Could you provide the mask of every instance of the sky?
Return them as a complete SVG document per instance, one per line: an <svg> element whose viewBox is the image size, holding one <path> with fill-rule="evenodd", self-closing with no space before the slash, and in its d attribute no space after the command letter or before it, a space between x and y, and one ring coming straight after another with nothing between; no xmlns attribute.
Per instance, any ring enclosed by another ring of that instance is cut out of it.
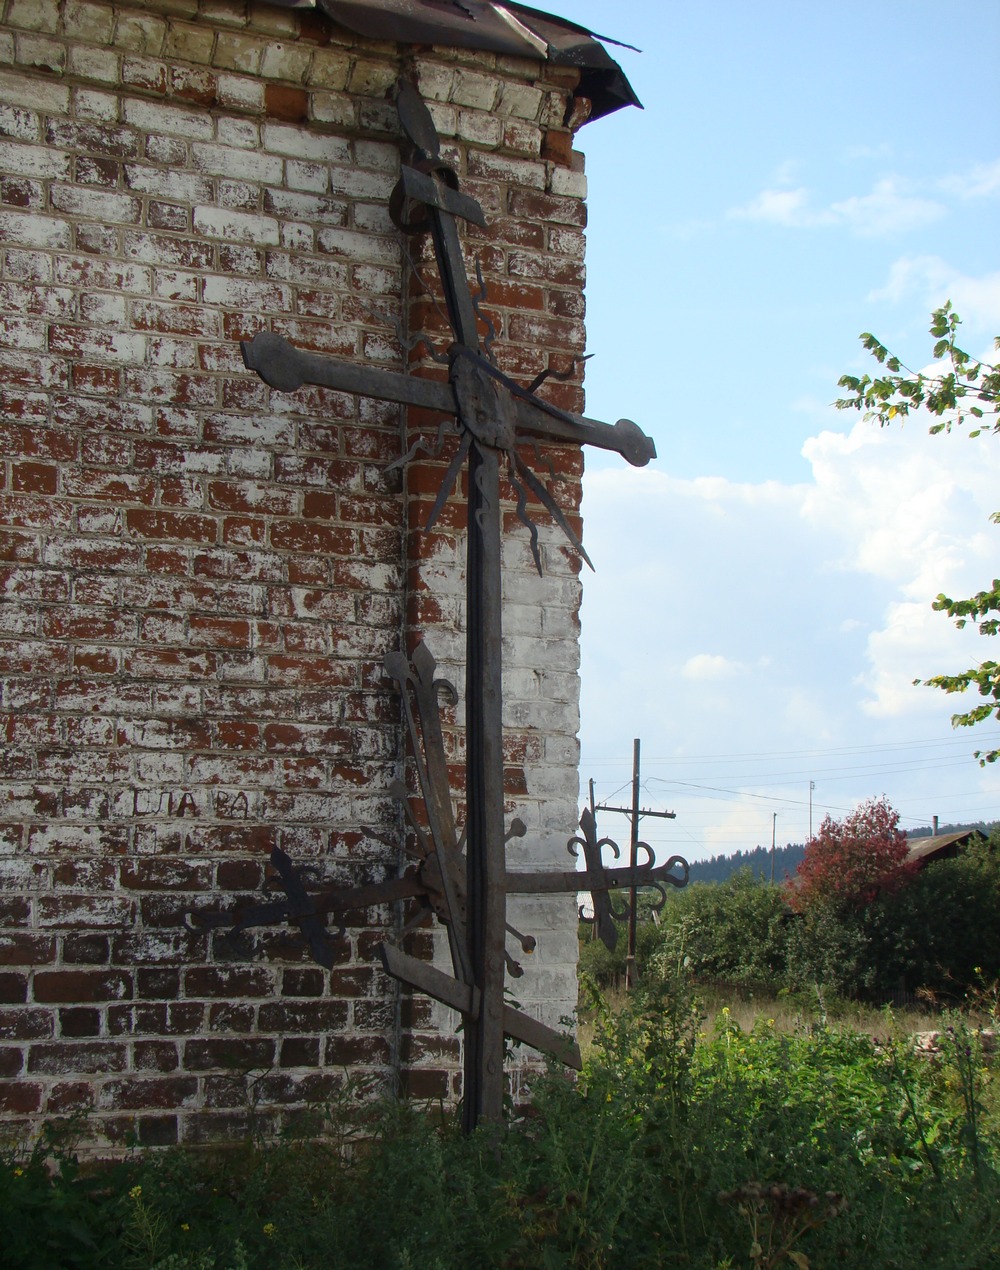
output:
<svg viewBox="0 0 1000 1270"><path fill-rule="evenodd" d="M999 652L973 630L960 631L930 604L940 592L962 597L990 584L1000 559L1000 437L932 436L919 416L888 429L833 407L839 375L873 369L857 335L871 330L915 370L931 363L930 312L949 297L963 319L961 346L987 356L1000 329L1000 1L869 0L819 4L706 0L696 7L671 0L550 0L549 10L644 51L610 47L645 106L589 123L577 136L589 182L587 414L598 419L633 418L655 439L658 460L638 471L611 455L589 454L584 489L585 542L597 569L583 578L581 799L593 778L598 803L629 805L634 737L641 740L642 806L676 812L676 820L646 818L640 832L661 857L678 851L690 859L807 839L827 814L840 819L864 798L887 796L907 829L1000 818L1000 763L982 770L972 753L1000 742L998 724L954 730L950 715L975 702L912 681L962 669ZM628 842L628 820L604 812L600 831Z"/></svg>

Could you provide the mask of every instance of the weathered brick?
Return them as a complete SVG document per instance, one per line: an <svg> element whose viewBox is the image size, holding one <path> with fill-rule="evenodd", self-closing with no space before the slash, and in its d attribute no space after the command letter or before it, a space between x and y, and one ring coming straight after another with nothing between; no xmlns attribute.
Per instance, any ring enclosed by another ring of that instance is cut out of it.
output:
<svg viewBox="0 0 1000 1270"><path fill-rule="evenodd" d="M42 1108L43 1094L43 1087L38 1083L22 1081L0 1086L0 1111L15 1115L25 1115L37 1112Z"/></svg>
<svg viewBox="0 0 1000 1270"><path fill-rule="evenodd" d="M129 998L132 994L132 976L123 971L102 970L98 971L64 970L60 971L40 971L35 974L33 982L33 993L35 1002L52 1002L111 1001Z"/></svg>
<svg viewBox="0 0 1000 1270"><path fill-rule="evenodd" d="M64 965L85 964L104 964L108 962L110 953L110 944L107 936L88 933L73 933L65 936L62 941L62 957Z"/></svg>
<svg viewBox="0 0 1000 1270"><path fill-rule="evenodd" d="M327 1036L324 1055L326 1065L349 1068L356 1065L369 1066L380 1066L390 1063L390 1045L384 1037L368 1036Z"/></svg>
<svg viewBox="0 0 1000 1270"><path fill-rule="evenodd" d="M123 1045L108 1041L53 1042L32 1044L29 1050L27 1069L29 1073L39 1075L59 1075L83 1073L99 1074L126 1070L127 1052Z"/></svg>
<svg viewBox="0 0 1000 1270"><path fill-rule="evenodd" d="M73 101L76 118L116 122L120 117L120 109L118 99L113 93L89 88L78 88L73 91Z"/></svg>
<svg viewBox="0 0 1000 1270"><path fill-rule="evenodd" d="M377 953L386 913L357 914L371 924L333 942L334 972L322 971L279 932L260 932L261 962L245 962L219 934L188 929L189 912L260 895L274 845L300 860L327 860L327 879L382 878L398 811L387 794L400 746L398 706L381 668L405 620L418 620L437 650L455 645L463 611L460 496L442 511L437 534L408 532L429 511L449 459L409 467L407 493L382 468L401 454L398 407L320 388L274 393L242 367L237 341L271 325L306 350L397 367L407 360L390 324L400 318L404 269L384 205L399 168L395 113L383 95L398 71L395 50L321 42L332 30L323 16L228 0L156 0L139 9L87 0L63 0L60 27L21 26L19 54L90 79L66 85L38 70L0 71L1 301L9 311L3 359L0 578L0 654L8 671L7 819L0 841L8 892L1 901L0 988L13 1038L0 1063L24 1093L18 1116L98 1105L100 1130L116 1143L131 1125L145 1145L244 1131L245 1088L232 1068L280 1066L260 1087L271 1107L296 1107L342 1077L316 1064L387 1066L395 1014ZM464 188L482 203L489 223L465 239L486 270L500 365L526 381L547 365L566 372L582 339L582 200L539 160L544 129L560 129L567 85L557 78L536 89L525 65L497 70L495 58L420 51L418 62ZM555 743L575 726L576 576L542 533L549 578L532 597L516 592L517 612L547 615L510 624L510 715L553 742L532 752L520 725L505 746L508 790L534 819L575 812L574 757ZM407 1001L402 1026L423 1033L407 1051L426 1087L453 1093L456 1038L437 1039L430 1005ZM580 470L555 459L560 504L576 514ZM404 313L404 322L448 334L433 304ZM582 405L576 382L551 385L553 401ZM460 747L449 730L449 762L462 782ZM513 572L530 563L522 544L509 552ZM521 533L511 501L504 524Z"/></svg>
<svg viewBox="0 0 1000 1270"><path fill-rule="evenodd" d="M584 174L565 167L552 167L547 187L552 194L559 196L567 196L579 199L587 198L587 180Z"/></svg>
<svg viewBox="0 0 1000 1270"><path fill-rule="evenodd" d="M207 108L215 107L219 99L217 77L211 70L186 66L180 67L175 66L170 69L168 89L170 96L197 103Z"/></svg>
<svg viewBox="0 0 1000 1270"><path fill-rule="evenodd" d="M56 115L65 115L69 109L70 93L67 87L50 79L32 75L0 70L0 102L5 102L22 110L51 112Z"/></svg>
<svg viewBox="0 0 1000 1270"><path fill-rule="evenodd" d="M0 1003L24 1003L27 999L28 978L26 974L22 973L2 971L0 975Z"/></svg>
<svg viewBox="0 0 1000 1270"><path fill-rule="evenodd" d="M28 30L55 33L59 28L59 0L12 0L8 6L7 21L11 26Z"/></svg>
<svg viewBox="0 0 1000 1270"><path fill-rule="evenodd" d="M266 43L261 38L240 33L227 31L219 34L216 41L213 59L213 64L228 70L241 72L249 76L259 74Z"/></svg>
<svg viewBox="0 0 1000 1270"><path fill-rule="evenodd" d="M178 1048L175 1042L167 1041L136 1041L133 1047L133 1067L138 1072L147 1071L168 1072L176 1070L179 1064Z"/></svg>
<svg viewBox="0 0 1000 1270"><path fill-rule="evenodd" d="M165 56L182 60L208 64L211 60L215 39L215 34L211 28L180 22L171 22L168 27L163 52Z"/></svg>
<svg viewBox="0 0 1000 1270"><path fill-rule="evenodd" d="M150 1110L158 1108L173 1108L193 1104L198 1092L198 1079L190 1076L162 1076L157 1078L138 1079L134 1077L109 1081L101 1087L98 1105L121 1110Z"/></svg>
<svg viewBox="0 0 1000 1270"><path fill-rule="evenodd" d="M135 98L126 98L123 103L123 116L126 122L133 127L146 132L167 134L192 140L211 140L213 128L212 119L204 113L172 105Z"/></svg>
<svg viewBox="0 0 1000 1270"><path fill-rule="evenodd" d="M275 1040L264 1037L230 1037L224 1038L200 1040L192 1039L187 1041L184 1048L183 1067L189 1071L203 1071L221 1068L226 1071L264 1069L270 1068L274 1061L276 1052Z"/></svg>
<svg viewBox="0 0 1000 1270"><path fill-rule="evenodd" d="M274 218L238 211L197 205L193 210L193 225L196 232L207 237L247 243L260 243L266 245L277 245L280 239L278 222Z"/></svg>
<svg viewBox="0 0 1000 1270"><path fill-rule="evenodd" d="M115 84L120 78L121 60L115 50L79 46L69 49L68 68L71 73L79 78L92 80L107 84Z"/></svg>
<svg viewBox="0 0 1000 1270"><path fill-rule="evenodd" d="M28 212L0 210L0 243L43 248L68 248L72 240L71 227L67 221Z"/></svg>
<svg viewBox="0 0 1000 1270"><path fill-rule="evenodd" d="M63 32L66 37L94 44L110 44L114 29L115 14L107 6L83 0L68 0L63 17Z"/></svg>
<svg viewBox="0 0 1000 1270"><path fill-rule="evenodd" d="M52 937L33 933L6 933L0 936L0 965L44 966L54 960L55 952L55 942Z"/></svg>
<svg viewBox="0 0 1000 1270"><path fill-rule="evenodd" d="M69 1007L58 1010L59 1028L60 1036L73 1038L96 1037L100 1035L101 1027L101 1014L98 1009L82 1007Z"/></svg>
<svg viewBox="0 0 1000 1270"><path fill-rule="evenodd" d="M7 1080L20 1074L23 1068L24 1060L23 1050L19 1046L5 1045L0 1045L0 1078ZM0 1085L0 1099L5 1089L9 1093L11 1085Z"/></svg>
<svg viewBox="0 0 1000 1270"><path fill-rule="evenodd" d="M121 885L133 890L207 891L211 886L211 866L207 863L191 863L185 860L157 857L150 859L144 859L126 862L121 868Z"/></svg>
<svg viewBox="0 0 1000 1270"><path fill-rule="evenodd" d="M137 1118L138 1139L140 1146L148 1147L153 1146L175 1146L179 1140L179 1130L178 1117L171 1115L164 1115L158 1116L142 1115Z"/></svg>
<svg viewBox="0 0 1000 1270"><path fill-rule="evenodd" d="M162 52L167 30L166 20L150 14L141 15L124 12L118 15L115 28L115 43L117 47L130 50L136 53L158 55Z"/></svg>

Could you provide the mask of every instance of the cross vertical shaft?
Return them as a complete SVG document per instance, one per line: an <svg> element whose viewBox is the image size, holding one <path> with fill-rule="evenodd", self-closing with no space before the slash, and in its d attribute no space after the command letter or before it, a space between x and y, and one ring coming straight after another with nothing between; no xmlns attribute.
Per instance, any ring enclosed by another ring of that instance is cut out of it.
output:
<svg viewBox="0 0 1000 1270"><path fill-rule="evenodd" d="M470 1133L480 1121L500 1122L503 1112L504 1001L506 916L503 796L501 538L499 461L496 449L476 443L470 449L467 539L466 755L468 940L473 983L480 993L480 1011L475 1021L466 1020L463 1064L463 1128ZM429 220L446 306L457 343L475 351L479 346L477 322L465 273L457 220L444 206L430 207Z"/></svg>
<svg viewBox="0 0 1000 1270"><path fill-rule="evenodd" d="M473 984L481 996L478 1016L464 1020L463 1127L469 1133L480 1121L501 1122L503 1113L504 996L506 920L502 707L501 523L499 460L497 450L474 439L470 447L467 535L466 762L467 831L467 928ZM456 216L451 211L447 188L434 181L427 211L445 302L456 344L476 353L480 349L477 319L467 280ZM426 160L437 159L438 139L424 104L402 87L400 112L404 130Z"/></svg>
<svg viewBox="0 0 1000 1270"><path fill-rule="evenodd" d="M504 876L506 867L503 804L501 555L498 457L495 450L474 445L471 452L468 533L467 680L466 701L467 789L468 814L467 855L470 950L474 980L482 995L478 1020L465 1028L463 1124L467 1132L481 1120L499 1122L503 1112L504 994L506 903Z"/></svg>

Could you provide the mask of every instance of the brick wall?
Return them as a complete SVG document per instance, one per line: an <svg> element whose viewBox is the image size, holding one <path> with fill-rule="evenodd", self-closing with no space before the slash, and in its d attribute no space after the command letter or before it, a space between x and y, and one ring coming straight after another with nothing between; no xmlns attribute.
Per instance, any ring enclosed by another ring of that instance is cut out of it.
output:
<svg viewBox="0 0 1000 1270"><path fill-rule="evenodd" d="M562 123L575 74L491 55L360 42L317 15L237 0L147 0L143 5L59 0L0 1L0 708L6 741L0 775L0 1116L11 1133L85 1107L98 1145L206 1140L243 1132L251 1101L266 1127L341 1086L345 1064L421 1095L454 1094L459 1088L457 1022L443 1007L398 993L374 953L395 916L386 908L357 914L328 972L278 934L262 935L254 961L184 924L187 912L259 893L274 844L331 882L380 880L401 860L401 818L387 791L404 755L397 703L380 667L384 655L422 636L462 692L464 512L459 498L430 535L421 529L450 453L385 472L429 419L400 420L399 408L318 388L280 395L243 370L237 341L267 327L310 349L398 369L424 355L400 348L396 334L440 321L406 262L385 206L399 167L396 115L385 95L405 65L416 76L466 188L484 204L488 225L465 239L484 269L500 367L524 382L546 367L569 372L583 345L583 176ZM509 811L527 821L529 836L510 848L511 867L561 864L576 820L578 568L551 525L540 527L546 576L538 579L510 501L505 550L505 715ZM575 1002L575 912L571 900L511 900L511 920L539 940L516 994L530 1012L554 1024ZM574 449L552 448L530 460L570 512L579 509L581 458ZM582 408L578 377L547 389L561 405ZM462 785L460 715L448 718L457 789ZM423 280L434 283L425 245L408 241ZM441 953L440 934L427 931L414 946Z"/></svg>

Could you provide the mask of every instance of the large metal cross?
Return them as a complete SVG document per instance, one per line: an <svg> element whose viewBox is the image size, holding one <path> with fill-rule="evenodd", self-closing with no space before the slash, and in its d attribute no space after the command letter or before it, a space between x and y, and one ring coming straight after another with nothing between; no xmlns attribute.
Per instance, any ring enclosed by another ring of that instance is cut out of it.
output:
<svg viewBox="0 0 1000 1270"><path fill-rule="evenodd" d="M518 514L530 530L533 555L540 571L537 531L525 513L525 487L540 500L585 559L584 550L546 488L515 453L523 438L586 443L617 452L638 467L655 457L654 444L635 424L623 419L613 426L563 411L507 378L492 364L480 343L476 309L464 264L457 221L485 222L480 204L460 190L456 172L441 159L439 139L430 113L413 86L404 81L398 87L397 109L410 152L389 205L395 221L404 232L430 231L454 340L448 352L449 380L444 383L302 353L275 334L263 332L242 346L245 363L275 389L291 391L307 383L454 415L461 440L428 521L432 525L468 457L466 771L465 865L455 827L437 717L437 684L431 654L418 648L412 667L401 654L386 660L404 695L431 841L411 813L411 829L421 843L416 869L380 889L379 898L423 895L448 927L454 978L386 944L382 955L389 974L461 1011L464 1024L464 1125L468 1131L480 1121L500 1121L503 1111L505 1034L579 1064L578 1052L556 1033L504 1004L508 891L573 891L589 885L602 892L618 885L681 881L651 867L603 871L594 828L584 825L585 838L571 840L587 849L589 874L513 875L506 872L502 747L501 460L518 494ZM315 949L322 947L324 917L347 906L345 895L307 896L286 857L272 858L283 880L287 900L242 916L240 928L267 920L294 920ZM411 700L416 702L424 753L421 757Z"/></svg>

